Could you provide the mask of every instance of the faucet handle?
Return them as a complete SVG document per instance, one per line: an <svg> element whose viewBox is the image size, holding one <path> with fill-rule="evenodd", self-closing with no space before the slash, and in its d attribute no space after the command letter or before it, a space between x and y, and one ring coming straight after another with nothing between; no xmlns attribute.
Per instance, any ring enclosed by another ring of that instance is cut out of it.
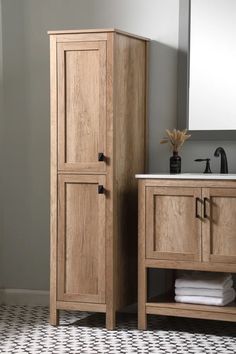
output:
<svg viewBox="0 0 236 354"><path fill-rule="evenodd" d="M204 173L212 173L210 166L210 158L206 158L204 159L198 158L200 159L195 159L196 162L199 162L206 161L206 165Z"/></svg>

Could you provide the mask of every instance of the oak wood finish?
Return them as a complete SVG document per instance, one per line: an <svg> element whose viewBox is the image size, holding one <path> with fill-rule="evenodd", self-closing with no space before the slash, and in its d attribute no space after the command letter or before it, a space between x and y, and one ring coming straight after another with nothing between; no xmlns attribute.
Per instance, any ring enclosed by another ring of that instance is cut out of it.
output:
<svg viewBox="0 0 236 354"><path fill-rule="evenodd" d="M56 41L54 37L50 37L50 96L51 104L50 109L51 121L50 136L51 134L50 149L51 160L50 169L50 237L50 304L50 323L53 325L57 325L59 320L58 312L56 304L57 282L57 262L55 261L57 258L57 148L57 125L58 127L57 118L57 69Z"/></svg>
<svg viewBox="0 0 236 354"><path fill-rule="evenodd" d="M112 330L115 326L116 311L135 301L136 290L137 206L137 183L133 175L145 172L147 93L147 40L112 29L100 30L58 31L49 33L52 39L51 70L52 153L52 168L51 183L52 203L51 266L53 272L51 276L51 323L56 325L58 321L58 309L106 312L106 327ZM98 184L105 186L105 194L97 194ZM106 160L98 162L98 152L103 152Z"/></svg>
<svg viewBox="0 0 236 354"><path fill-rule="evenodd" d="M91 34L91 33L95 36L101 33L108 34L112 33L121 34L128 37L135 38L145 41L150 41L150 39L145 37L134 34L114 28L110 28L106 29L87 29L65 30L48 31L49 36L50 35L55 34L55 35L58 34L62 35L63 34Z"/></svg>
<svg viewBox="0 0 236 354"><path fill-rule="evenodd" d="M201 219L195 217L196 198L201 198L201 188L187 188L165 187L146 187L146 210L149 210L146 216L146 258L167 259L201 261ZM200 218L202 216L199 211Z"/></svg>
<svg viewBox="0 0 236 354"><path fill-rule="evenodd" d="M208 262L223 263L225 264L230 263L236 264L236 189L228 188L229 189L221 188L203 188L203 198L205 198L206 217L203 223L204 251L204 261Z"/></svg>
<svg viewBox="0 0 236 354"><path fill-rule="evenodd" d="M116 271L118 288L122 288L123 292L117 292L116 301L116 305L117 309L122 309L128 302L132 303L132 299L136 299L137 289L137 209L138 201L137 180L134 178L137 171L145 170L145 127L146 123L144 119L146 108L146 99L145 95L146 87L146 43L138 39L125 36L117 33L114 39L115 43L114 56L116 59L114 65L114 77L116 84L114 87L114 127L116 132L114 143L116 157L115 162L115 177L116 193L115 200L116 204L115 221L116 232L117 266ZM132 289L125 286L125 284L133 283Z"/></svg>
<svg viewBox="0 0 236 354"><path fill-rule="evenodd" d="M62 34L54 35L57 43L61 43L82 42L88 42L93 41L91 42L98 41L107 41L108 35L107 33L79 33L77 34L73 34L73 36L70 35L72 34Z"/></svg>
<svg viewBox="0 0 236 354"><path fill-rule="evenodd" d="M145 266L146 244L145 233L146 218L145 205L145 181L140 180L138 184L138 194L139 198L138 209L138 236L139 234L138 243L138 328L144 330L147 326L147 321L146 310L145 306L147 299L147 269Z"/></svg>
<svg viewBox="0 0 236 354"><path fill-rule="evenodd" d="M57 45L58 69L58 116L59 141L58 150L59 160L59 170L82 172L105 172L106 166L105 162L98 161L98 152L102 152L106 155L106 54L106 41L98 42L60 43Z"/></svg>
<svg viewBox="0 0 236 354"><path fill-rule="evenodd" d="M145 266L148 268L174 269L191 270L207 271L218 272L226 272L235 273L236 269L235 264L231 263L224 263L218 262L220 263L212 262L197 262L174 260L162 260L150 259L146 259L145 262Z"/></svg>
<svg viewBox="0 0 236 354"><path fill-rule="evenodd" d="M107 129L106 129L108 157L107 164L107 188L108 192L106 201L107 205L106 210L106 303L107 307L106 316L106 328L111 330L115 328L116 312L115 299L117 292L116 271L115 266L117 261L116 254L116 239L117 235L115 227L115 221L116 216L115 211L116 202L115 197L116 197L115 190L115 166L114 162L116 159L116 153L114 143L115 139L114 118L114 90L115 86L114 77L114 33L108 33L107 50Z"/></svg>
<svg viewBox="0 0 236 354"><path fill-rule="evenodd" d="M105 194L98 194L98 185L106 186L105 177L101 175L97 176L83 175L72 176L68 175L59 175L59 182L58 186L59 194L58 243L58 300L67 301L105 303L105 265L104 261L105 255Z"/></svg>
<svg viewBox="0 0 236 354"><path fill-rule="evenodd" d="M192 318L209 319L216 320L229 321L236 322L236 303L234 302L229 305L231 306L220 307L216 306L198 305L178 303L173 301L171 302L164 302L146 303L146 314L152 314L170 316L188 317Z"/></svg>
<svg viewBox="0 0 236 354"><path fill-rule="evenodd" d="M57 304L57 308L63 310L83 311L100 312L105 313L106 311L106 305L104 304L90 303L67 301L57 301L56 304Z"/></svg>
<svg viewBox="0 0 236 354"><path fill-rule="evenodd" d="M173 298L158 299L148 302L146 271L149 268L195 270L236 273L236 181L226 180L190 180L147 179L139 179L139 282L138 291L139 295L138 312L138 323L139 329L146 329L147 325L146 318L147 314L201 318L229 321L236 321L236 302L224 307L175 303ZM196 205L198 209L198 217L196 217ZM199 197L197 205L195 199Z"/></svg>

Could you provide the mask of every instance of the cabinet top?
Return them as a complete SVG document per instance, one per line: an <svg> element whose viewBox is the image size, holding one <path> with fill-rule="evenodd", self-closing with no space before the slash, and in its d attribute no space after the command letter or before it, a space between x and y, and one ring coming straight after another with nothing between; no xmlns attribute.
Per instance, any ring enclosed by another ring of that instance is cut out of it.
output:
<svg viewBox="0 0 236 354"><path fill-rule="evenodd" d="M113 28L109 28L107 29L89 29L71 30L53 30L46 32L50 35L72 34L91 33L103 33L114 32L125 35L131 37L137 38L146 41L150 41L150 39L148 38L137 35L127 32L117 29Z"/></svg>
<svg viewBox="0 0 236 354"><path fill-rule="evenodd" d="M236 180L236 174L217 174L211 173L213 174L193 173L182 173L178 174L136 174L135 177L139 179L183 179L187 180L198 179L203 180L201 179L208 180Z"/></svg>

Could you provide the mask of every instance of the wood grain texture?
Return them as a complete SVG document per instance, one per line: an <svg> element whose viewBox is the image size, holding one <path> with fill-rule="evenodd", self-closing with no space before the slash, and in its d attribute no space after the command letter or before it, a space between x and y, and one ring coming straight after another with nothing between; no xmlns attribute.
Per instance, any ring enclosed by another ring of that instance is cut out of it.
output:
<svg viewBox="0 0 236 354"><path fill-rule="evenodd" d="M146 306L146 313L149 314L162 315L169 316L186 317L204 319L220 320L225 321L229 321L236 322L236 303L229 307L222 307L201 305L181 304L172 302L170 303L152 303L154 304L148 303Z"/></svg>
<svg viewBox="0 0 236 354"><path fill-rule="evenodd" d="M50 113L51 117L50 132L51 139L50 140L50 152L51 156L50 169L50 324L57 325L59 321L58 311L56 305L57 269L57 264L55 261L57 257L57 69L56 42L54 37L50 37L50 42L50 108Z"/></svg>
<svg viewBox="0 0 236 354"><path fill-rule="evenodd" d="M150 83L149 85L150 79L150 42L148 41L147 40L145 44L146 48L145 55L146 53L145 62L146 72L145 83L145 87L146 91L145 96L145 102L146 118L144 135L145 139L145 149L144 156L145 168L145 172L146 174L149 170L149 138L149 89Z"/></svg>
<svg viewBox="0 0 236 354"><path fill-rule="evenodd" d="M83 33L73 34L67 33L69 34L61 34L55 35L55 36L57 43L61 43L66 42L64 43L77 42L84 42L93 41L91 42L98 41L107 41L107 33Z"/></svg>
<svg viewBox="0 0 236 354"><path fill-rule="evenodd" d="M206 271L215 272L224 272L235 273L236 269L235 264L227 263L205 262L194 262L188 261L172 260L146 259L145 262L145 266L149 268L171 269L194 270Z"/></svg>
<svg viewBox="0 0 236 354"><path fill-rule="evenodd" d="M137 257L137 183L133 174L145 172L146 119L147 103L146 89L147 83L147 47L144 39L112 29L107 31L102 30L62 31L50 33L57 47L56 54L56 73L57 87L52 87L54 96L58 97L56 119L58 135L57 147L54 143L55 153L58 160L57 172L60 180L58 189L59 193L57 197L59 212L56 217L59 227L54 252L53 267L58 266L57 275L52 293L57 309L68 309L106 312L106 327L112 330L115 326L116 312L136 299ZM94 193L98 183L106 184L105 201L98 205L98 195ZM97 152L103 152L106 157L106 162L97 162ZM103 242L98 242L100 235L104 235ZM57 188L54 180L53 189ZM100 265L96 266L98 260Z"/></svg>
<svg viewBox="0 0 236 354"><path fill-rule="evenodd" d="M89 303L78 302L68 301L57 301L57 308L60 309L65 310L82 311L101 312L103 313L106 312L106 306L105 304Z"/></svg>
<svg viewBox="0 0 236 354"><path fill-rule="evenodd" d="M98 185L105 185L105 178L102 176L81 176L59 175L59 209L58 232L58 300L69 301L105 303L105 264L104 260L105 256L105 194L98 194Z"/></svg>
<svg viewBox="0 0 236 354"><path fill-rule="evenodd" d="M147 314L188 317L229 321L236 322L236 303L223 307L174 303L173 299L154 301L144 303L146 288L145 275L148 268L193 270L236 273L235 251L236 215L236 181L179 180L139 179L139 186L139 241L139 294L138 312L140 329L146 329L146 318ZM199 218L195 215L195 203L196 197L200 199L198 212Z"/></svg>
<svg viewBox="0 0 236 354"><path fill-rule="evenodd" d="M59 114L58 118L59 132L59 143L58 147L59 161L59 169L67 171L86 172L94 171L99 172L104 172L106 168L105 162L98 161L98 153L102 152L106 155L106 84L106 42L91 42L69 43L58 44L58 93Z"/></svg>
<svg viewBox="0 0 236 354"><path fill-rule="evenodd" d="M236 189L227 188L203 188L203 198L205 198L206 208L206 217L203 222L204 255L204 261L228 263L234 263L236 268Z"/></svg>
<svg viewBox="0 0 236 354"><path fill-rule="evenodd" d="M115 196L114 192L115 186L114 182L115 170L115 157L116 159L114 148L114 127L113 122L114 88L114 33L108 33L107 50L107 126L106 130L107 146L107 153L108 157L107 164L107 190L108 190L106 202L107 202L106 215L106 303L107 307L106 316L106 328L111 330L115 329L116 315L115 296L119 290L117 289L116 276L116 270L115 268L117 263L116 252L116 241L115 224L114 220L116 216L114 207L115 203Z"/></svg>
<svg viewBox="0 0 236 354"><path fill-rule="evenodd" d="M144 41L115 33L114 74L115 85L114 86L114 123L115 169L116 202L115 206L117 241L116 249L117 255L117 267L116 272L118 293L117 294L116 305L118 310L135 301L137 296L137 207L138 202L137 191L137 182L134 176L139 171L145 171L146 143L145 130L146 124L146 45Z"/></svg>
<svg viewBox="0 0 236 354"><path fill-rule="evenodd" d="M202 188L236 188L236 180L202 180L196 179L198 180L178 179L179 178L173 179L151 179L145 178L147 179L144 179L147 187L149 186L168 187L168 186L173 187L181 187L183 188L188 187L193 188L197 187Z"/></svg>
<svg viewBox="0 0 236 354"><path fill-rule="evenodd" d="M146 254L147 258L184 260L197 261L201 261L201 220L195 217L196 198L201 198L201 188L187 188L165 187L146 187L146 208L147 212L146 235L146 245L147 249Z"/></svg>
<svg viewBox="0 0 236 354"><path fill-rule="evenodd" d="M146 220L145 197L146 199L145 192L145 182L139 179L138 186L138 329L143 330L147 329L147 319L145 306L147 299L147 270L145 266L146 244L146 234L145 230Z"/></svg>
<svg viewBox="0 0 236 354"><path fill-rule="evenodd" d="M121 34L128 37L137 38L144 41L148 41L151 39L141 36L137 35L127 32L114 28L109 28L107 29L82 29L72 30L48 31L49 36L50 35L61 34L59 35L66 34L71 34L75 35L76 34L91 33L93 34L102 33L112 34L112 32L117 32L115 33Z"/></svg>

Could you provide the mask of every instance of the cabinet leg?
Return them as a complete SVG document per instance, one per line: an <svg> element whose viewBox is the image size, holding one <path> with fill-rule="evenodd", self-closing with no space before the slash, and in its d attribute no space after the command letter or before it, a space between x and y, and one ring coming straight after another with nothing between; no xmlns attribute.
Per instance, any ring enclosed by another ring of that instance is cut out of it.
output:
<svg viewBox="0 0 236 354"><path fill-rule="evenodd" d="M59 324L59 310L55 309L50 309L50 320L49 320L51 325L54 326L58 326Z"/></svg>
<svg viewBox="0 0 236 354"><path fill-rule="evenodd" d="M116 326L116 312L114 311L107 311L106 316L106 328L109 330L114 330Z"/></svg>
<svg viewBox="0 0 236 354"><path fill-rule="evenodd" d="M147 328L147 316L145 312L143 313L142 314L139 310L138 317L138 329L141 330L146 330Z"/></svg>
<svg viewBox="0 0 236 354"><path fill-rule="evenodd" d="M142 330L146 330L147 328L147 316L146 312L147 292L147 270L145 266L146 265L139 263L138 283L138 329Z"/></svg>

